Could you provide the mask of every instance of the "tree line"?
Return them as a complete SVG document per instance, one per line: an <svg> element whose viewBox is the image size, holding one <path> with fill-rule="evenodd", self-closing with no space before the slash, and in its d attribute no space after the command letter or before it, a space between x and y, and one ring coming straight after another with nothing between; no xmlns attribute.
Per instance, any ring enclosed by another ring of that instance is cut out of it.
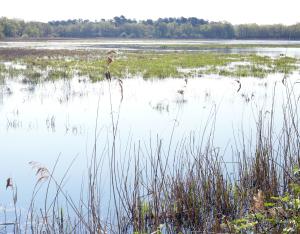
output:
<svg viewBox="0 0 300 234"><path fill-rule="evenodd" d="M138 21L133 19L128 19L124 16L120 16L109 20L102 19L98 21L92 21L79 19L56 21L51 21L47 23L37 22L26 22L22 20L14 19L9 19L5 17L0 18L0 39L11 38L54 38L58 37L67 38L88 38L105 37L128 38L161 38L184 39L200 39L204 38L211 39L280 39L295 40L300 39L300 23L288 26L280 24L269 25L247 24L233 25L227 22L214 22L194 17L187 18L183 17L177 18L160 18L156 20L151 19Z"/></svg>

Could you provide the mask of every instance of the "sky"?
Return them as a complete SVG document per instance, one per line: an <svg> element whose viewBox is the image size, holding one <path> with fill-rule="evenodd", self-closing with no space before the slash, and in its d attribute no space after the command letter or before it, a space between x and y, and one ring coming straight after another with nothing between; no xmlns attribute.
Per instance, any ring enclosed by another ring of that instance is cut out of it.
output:
<svg viewBox="0 0 300 234"><path fill-rule="evenodd" d="M289 25L300 22L300 0L150 0L56 0L0 0L0 17L16 18L23 19L27 21L40 21L45 22L53 20L80 19L99 20L103 18L110 19L116 16L124 15L126 18L137 19L154 19L166 17L196 17L205 19L211 21L227 21L236 24L247 23L270 24L280 23Z"/></svg>

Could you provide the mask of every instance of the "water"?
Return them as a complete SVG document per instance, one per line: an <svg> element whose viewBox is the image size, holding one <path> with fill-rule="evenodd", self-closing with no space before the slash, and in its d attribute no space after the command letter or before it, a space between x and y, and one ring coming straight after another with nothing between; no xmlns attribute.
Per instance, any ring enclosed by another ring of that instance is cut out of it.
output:
<svg viewBox="0 0 300 234"><path fill-rule="evenodd" d="M220 45L235 45L240 44L245 45L249 44L254 45L299 45L300 41L276 40L161 40L141 39L143 40L135 39L80 39L66 40L60 39L62 40L51 40L29 41L0 41L0 48L17 48L15 47L24 48L63 49L79 49L84 47L90 49L96 46L105 45L122 45L126 46L133 45L209 45L213 44Z"/></svg>
<svg viewBox="0 0 300 234"><path fill-rule="evenodd" d="M274 86L277 81L278 107L285 89L281 82L282 76L278 75L267 79L241 79L242 87L237 94L238 86L236 81L230 78L210 77L189 79L185 89L185 81L181 79L170 79L146 81L140 78L123 80L123 100L120 105L121 93L119 85L116 80L109 84L106 80L95 84L79 82L77 78L40 84L35 87L34 91L27 91L26 86L15 81L8 80L5 85L12 93L2 93L2 103L0 109L0 149L5 160L0 167L2 181L11 176L25 197L30 195L31 191L26 189L31 187L36 180L34 174L27 162L34 161L40 162L50 168L52 167L56 158L61 154L60 161L57 171L58 178L76 155L77 157L69 176L70 189L76 191L79 187L73 181L80 181L86 170L87 159L92 153L98 107L98 128L100 136L98 140L99 149L107 143L107 135L112 134L110 97L111 92L113 113L115 117L120 112L119 124L120 136L124 145L129 136L134 143L140 140L147 143L150 137L158 136L168 141L175 122L175 142L186 136L191 132L201 132L204 128L207 121L211 116L212 111L217 113L215 137L215 144L223 148L229 143L233 143L233 131L245 125L245 131L255 131L255 124L254 119L260 109L270 110L271 106L271 99ZM0 192L2 202L7 192L3 186ZM184 90L184 95L180 94L177 90ZM298 76L296 73L292 79L296 80Z"/></svg>
<svg viewBox="0 0 300 234"><path fill-rule="evenodd" d="M236 45L238 44L245 45L249 44L254 45L282 45L282 47L274 48L255 47L247 48L231 48L225 49L221 48L215 49L199 49L204 51L212 51L226 53L256 53L269 56L278 56L281 54L292 56L300 57L300 48L287 48L284 46L299 45L300 41L276 40L150 40L152 39L144 40L134 40L126 39L122 40L118 39L75 39L73 40L51 40L47 41L43 40L39 41L0 41L0 48L15 48L38 49L65 49L69 50L82 49L86 50L95 49L105 49L109 50L113 49L126 50L143 50L143 49L159 51L158 46L165 45L182 45L186 46L191 45ZM177 51L182 51L186 49L178 47ZM174 51L174 49L162 49L165 51ZM188 49L190 51L200 51L197 49Z"/></svg>
<svg viewBox="0 0 300 234"><path fill-rule="evenodd" d="M112 128L112 113L115 123L119 114L118 131L118 153L123 152L128 144L141 143L147 145L150 139L160 138L168 144L173 128L174 132L173 142L175 143L193 133L201 135L207 125L215 127L215 145L219 147L225 156L225 160L231 161L230 150L226 150L228 146L234 145L234 134L241 134L242 130L248 137L255 135L256 123L260 109L266 116L271 109L274 86L276 92L275 101L277 110L275 118L275 125L281 126L282 117L280 109L285 99L286 87L282 82L283 74L275 74L264 79L248 78L240 79L241 89L235 79L212 75L201 77L189 78L187 83L182 79L171 78L167 79L144 80L138 77L123 80L122 90L119 82L115 80L111 82L105 81L94 83L74 77L70 80L61 80L53 82L45 82L34 86L23 84L16 79L6 79L0 87L0 149L2 161L0 165L0 208L11 211L11 189L5 189L5 182L8 177L13 178L13 183L17 185L19 194L18 205L23 209L28 206L32 193L33 188L37 180L35 172L28 163L35 160L50 169L54 166L56 160L59 156L58 164L54 176L60 180L75 157L76 158L66 178L64 189L76 198L80 192L80 183L86 176L88 161L92 154L95 140L95 129L98 136L96 141L99 152L111 142ZM0 46L32 46L36 48L74 48L72 42L56 42L59 46L47 42L25 43L10 42L6 44L1 41ZM299 76L298 70L288 78L288 83L293 86L297 98L300 93L297 83ZM104 157L103 165L101 172L105 179L109 174L108 159ZM109 181L104 179L103 187L107 188ZM127 158L120 158L120 162L126 163ZM298 50L290 49L293 53Z"/></svg>

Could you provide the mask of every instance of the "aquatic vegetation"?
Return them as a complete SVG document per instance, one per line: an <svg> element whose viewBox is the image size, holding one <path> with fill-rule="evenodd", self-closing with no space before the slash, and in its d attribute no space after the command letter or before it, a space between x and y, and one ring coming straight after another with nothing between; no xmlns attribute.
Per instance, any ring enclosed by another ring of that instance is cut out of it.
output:
<svg viewBox="0 0 300 234"><path fill-rule="evenodd" d="M4 64L0 64L0 72L1 74L4 70L5 72L5 65Z"/></svg>
<svg viewBox="0 0 300 234"><path fill-rule="evenodd" d="M164 112L169 112L169 103L159 102L153 105L150 103L151 109L152 107L155 111L156 110L161 113Z"/></svg>
<svg viewBox="0 0 300 234"><path fill-rule="evenodd" d="M67 79L72 77L72 72L70 70L64 69L54 69L56 70L51 70L48 72L47 79L50 80L63 79Z"/></svg>
<svg viewBox="0 0 300 234"><path fill-rule="evenodd" d="M130 52L122 51L115 56L114 63L110 64L110 70L115 78L123 78L139 76L146 78L165 78L169 77L182 78L191 76L200 77L206 74L216 74L221 76L238 77L267 77L268 74L281 73L288 74L298 69L298 61L296 58L281 56L275 58L253 54L226 54L210 52L151 52L147 51L139 52ZM105 79L106 65L106 55L103 51L95 52L96 51L86 52L78 51L68 52L64 55L59 51L49 51L27 53L25 49L21 52L21 56L17 56L12 48L10 53L7 49L1 59L4 62L8 60L15 64L17 63L26 67L26 69L17 69L12 66L7 67L1 66L0 73L9 77L17 77L21 75L33 80L44 79L53 80L61 78L70 78L75 75L88 77L92 82Z"/></svg>
<svg viewBox="0 0 300 234"><path fill-rule="evenodd" d="M6 71L4 64L1 64L0 62L0 82L4 82L3 81L5 78L5 69Z"/></svg>

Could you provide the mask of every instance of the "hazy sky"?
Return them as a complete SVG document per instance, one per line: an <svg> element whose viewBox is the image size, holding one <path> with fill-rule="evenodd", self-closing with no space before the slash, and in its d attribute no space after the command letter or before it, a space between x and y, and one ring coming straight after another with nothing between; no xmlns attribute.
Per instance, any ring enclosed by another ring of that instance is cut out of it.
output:
<svg viewBox="0 0 300 234"><path fill-rule="evenodd" d="M115 16L124 15L128 18L143 19L149 18L156 19L160 17L181 17L179 16L189 17L193 16L213 21L228 21L234 24L243 23L248 23L271 24L276 23L291 24L300 22L300 0L0 0L0 16L5 16L11 18L22 18L20 19L43 21L82 18L82 19L99 20L102 18L111 18Z"/></svg>

